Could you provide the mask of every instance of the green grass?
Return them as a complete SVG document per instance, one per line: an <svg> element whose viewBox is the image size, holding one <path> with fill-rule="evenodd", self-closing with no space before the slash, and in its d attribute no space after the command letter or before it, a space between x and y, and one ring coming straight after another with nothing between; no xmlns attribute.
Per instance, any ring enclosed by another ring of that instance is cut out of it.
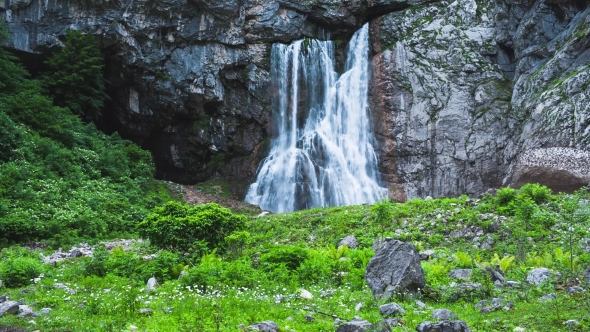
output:
<svg viewBox="0 0 590 332"><path fill-rule="evenodd" d="M545 187L527 184L522 190L502 189L496 197L487 196L479 200L466 197L429 200L413 200L402 204L388 202L392 216L383 233L383 220L379 220L378 208L368 205L316 209L249 219L241 234L227 239L226 251L194 251L187 253L162 252L151 260L143 260L144 255L156 253L157 249L144 244L129 252L118 250L100 258L78 258L54 266L40 265L44 274L36 282L24 281L33 292L22 294L19 288L2 290L12 299L23 299L37 310L43 307L54 308L50 315L29 319L19 319L14 316L0 317L0 325L48 330L97 331L129 331L132 325L143 331L239 331L238 325L274 320L283 331L334 331L334 316L346 321L357 315L375 324L380 322L379 305L387 302L374 300L364 280L365 266L374 253L371 246L375 237L388 236L412 243L421 250L435 249L434 259L422 263L428 285L423 292L394 299L408 311L398 319L401 325L393 331L414 331L419 322L432 321L430 309L419 309L414 300L421 300L431 308L451 309L475 331L511 331L518 326L531 331L568 331L562 323L573 318L581 324L571 331L582 331L590 328L588 287L580 277L581 270L590 265L590 259L578 241L586 236L589 225L588 193L583 191L575 195L552 195ZM540 265L563 273L562 280L538 287L525 283L528 271ZM492 249L473 248L473 241L449 236L468 227L476 227L487 232L494 240ZM465 292L453 287L448 272L453 268L473 268L472 281L482 284L481 288ZM500 264L506 271L506 279L522 282L515 288L495 288L483 267ZM490 300L496 297L515 303L512 309L482 314L474 306L479 300ZM360 249L335 248L339 238L354 233L360 244ZM154 274L163 285L150 293L143 292L145 281ZM585 288L586 293L567 295L564 288L575 283ZM73 295L53 287L54 282L65 283L78 292ZM552 292L557 293L557 300L539 303L537 298ZM309 291L315 296L311 300L298 297L301 288ZM139 313L139 308L151 308L149 315ZM184 268L186 275L178 281L178 274ZM364 305L359 311L354 310L360 302ZM311 314L314 319L310 321L304 317ZM328 296L321 296L327 291L333 292Z"/></svg>

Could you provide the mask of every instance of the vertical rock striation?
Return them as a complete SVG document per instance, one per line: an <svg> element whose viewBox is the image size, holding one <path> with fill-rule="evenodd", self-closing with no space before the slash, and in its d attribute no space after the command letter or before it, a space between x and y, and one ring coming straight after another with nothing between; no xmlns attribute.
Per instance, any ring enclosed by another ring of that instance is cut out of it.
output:
<svg viewBox="0 0 590 332"><path fill-rule="evenodd" d="M13 37L10 45L29 66L37 66L48 53L60 47L67 29L78 29L95 35L107 60L106 72L111 100L105 111L104 126L152 150L160 178L182 182L197 182L217 176L235 184L236 193L243 196L262 159L267 155L272 137L269 93L270 47L275 42L287 43L305 37L317 37L321 29L337 43L348 39L364 22L370 22L372 49L372 84L369 90L382 176L392 198L401 200L414 197L477 194L501 185L522 183L514 174L524 174L520 165L539 149L563 148L574 149L576 155L585 155L590 143L590 35L589 0L553 0L379 0L335 2L331 0L304 1L286 0L88 0L75 2L68 0L0 0L0 16L7 20ZM335 57L340 62L346 49L341 44ZM544 181L542 177L532 177L530 171L526 181ZM552 174L550 163L543 163L545 174Z"/></svg>

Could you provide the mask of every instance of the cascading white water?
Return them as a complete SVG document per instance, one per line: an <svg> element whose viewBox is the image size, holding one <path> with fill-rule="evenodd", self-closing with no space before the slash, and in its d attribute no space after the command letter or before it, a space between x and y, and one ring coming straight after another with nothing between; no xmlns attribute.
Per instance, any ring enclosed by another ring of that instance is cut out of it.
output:
<svg viewBox="0 0 590 332"><path fill-rule="evenodd" d="M379 185L376 155L372 144L374 139L370 121L368 98L369 65L368 60L368 25L355 33L349 45L345 71L339 78L334 67L334 48L332 42L306 39L294 42L290 45L274 44L271 55L271 77L274 89L273 108L274 129L279 134L271 143L271 151L258 170L256 182L251 185L246 197L246 202L259 205L263 209L279 213L317 207L373 203L387 194L387 190Z"/></svg>

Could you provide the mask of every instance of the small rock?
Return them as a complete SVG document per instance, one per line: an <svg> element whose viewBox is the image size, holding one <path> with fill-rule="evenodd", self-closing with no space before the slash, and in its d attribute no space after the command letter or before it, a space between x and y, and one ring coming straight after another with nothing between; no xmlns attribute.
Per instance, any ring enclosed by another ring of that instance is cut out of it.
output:
<svg viewBox="0 0 590 332"><path fill-rule="evenodd" d="M400 325L399 324L396 318L386 318L377 324L375 331L386 332L390 332L392 331L392 327L396 327Z"/></svg>
<svg viewBox="0 0 590 332"><path fill-rule="evenodd" d="M336 318L333 323L333 326L336 327L340 325L341 324L341 320L338 318Z"/></svg>
<svg viewBox="0 0 590 332"><path fill-rule="evenodd" d="M575 326L580 325L579 321L575 320L569 320L563 323L563 324L568 326L570 329L574 327Z"/></svg>
<svg viewBox="0 0 590 332"><path fill-rule="evenodd" d="M457 315L451 311L447 309L435 309L432 314L433 319L444 320L450 320L457 319Z"/></svg>
<svg viewBox="0 0 590 332"><path fill-rule="evenodd" d="M134 331L138 330L138 327L133 325L130 325L129 328L130 331Z"/></svg>
<svg viewBox="0 0 590 332"><path fill-rule="evenodd" d="M477 217L479 220L487 220L490 218L487 215L483 214L478 214Z"/></svg>
<svg viewBox="0 0 590 332"><path fill-rule="evenodd" d="M260 213L257 217L257 218L261 218L266 216L272 213L268 211L264 211Z"/></svg>
<svg viewBox="0 0 590 332"><path fill-rule="evenodd" d="M77 248L72 248L72 250L70 250L69 257L74 258L75 258L83 256L82 252Z"/></svg>
<svg viewBox="0 0 590 332"><path fill-rule="evenodd" d="M0 295L0 304L7 301L7 297L6 295L2 295L1 297Z"/></svg>
<svg viewBox="0 0 590 332"><path fill-rule="evenodd" d="M30 306L26 305L19 305L18 312L18 318L33 317L37 316L34 312L33 314L33 310Z"/></svg>
<svg viewBox="0 0 590 332"><path fill-rule="evenodd" d="M380 306L380 314L385 317L392 316L394 316L398 314L402 314L406 312L399 304L395 303L391 303L389 304L385 304Z"/></svg>
<svg viewBox="0 0 590 332"><path fill-rule="evenodd" d="M494 286L497 288L503 288L504 286L504 285L500 280L496 280L495 282L494 280Z"/></svg>
<svg viewBox="0 0 590 332"><path fill-rule="evenodd" d="M415 303L416 305L419 309L426 309L429 307L426 304L421 301L417 300L416 301Z"/></svg>
<svg viewBox="0 0 590 332"><path fill-rule="evenodd" d="M314 322L315 320L315 318L311 315L313 314L307 314L304 318L309 322Z"/></svg>
<svg viewBox="0 0 590 332"><path fill-rule="evenodd" d="M6 314L17 314L19 310L19 303L16 301L6 301L0 304L0 317L4 316Z"/></svg>
<svg viewBox="0 0 590 332"><path fill-rule="evenodd" d="M41 309L40 309L39 313L42 315L49 315L52 310L51 308L43 308Z"/></svg>
<svg viewBox="0 0 590 332"><path fill-rule="evenodd" d="M150 315L153 314L153 310L149 308L141 308L140 310L139 308L139 313L142 314Z"/></svg>
<svg viewBox="0 0 590 332"><path fill-rule="evenodd" d="M236 327L239 329L244 329L245 327L245 325L244 324L240 324Z"/></svg>
<svg viewBox="0 0 590 332"><path fill-rule="evenodd" d="M341 324L336 331L337 332L361 332L372 331L374 330L374 326L369 322L365 320L354 319L354 320Z"/></svg>
<svg viewBox="0 0 590 332"><path fill-rule="evenodd" d="M155 277L151 277L148 281L146 285L146 292L150 292L154 290L155 290L156 287L160 285Z"/></svg>
<svg viewBox="0 0 590 332"><path fill-rule="evenodd" d="M566 292L571 295L576 293L580 293L585 291L584 288L583 288L579 286L574 286L567 288Z"/></svg>
<svg viewBox="0 0 590 332"><path fill-rule="evenodd" d="M471 332L471 331L465 321L449 321L435 322L435 323L427 321L428 322L422 322L416 329L417 332L443 332L441 331L448 332Z"/></svg>
<svg viewBox="0 0 590 332"><path fill-rule="evenodd" d="M353 235L348 235L339 241L338 246L339 248L341 245L345 245L349 248L353 249L358 247L358 242L355 236Z"/></svg>
<svg viewBox="0 0 590 332"><path fill-rule="evenodd" d="M516 287L521 285L521 283L517 281L506 281L506 286L512 288Z"/></svg>
<svg viewBox="0 0 590 332"><path fill-rule="evenodd" d="M325 290L320 293L320 297L324 298L327 297L331 297L337 292L334 290Z"/></svg>
<svg viewBox="0 0 590 332"><path fill-rule="evenodd" d="M514 306L514 302L510 301L503 307L503 310L508 311Z"/></svg>
<svg viewBox="0 0 590 332"><path fill-rule="evenodd" d="M542 267L531 270L527 276L526 281L531 284L537 286L546 281L550 278L553 277L559 278L561 275L558 273L552 273L549 269Z"/></svg>
<svg viewBox="0 0 590 332"><path fill-rule="evenodd" d="M449 272L449 275L451 279L457 279L461 280L468 281L471 279L471 275L472 271L471 269L454 269Z"/></svg>
<svg viewBox="0 0 590 332"><path fill-rule="evenodd" d="M427 201L433 200L434 199L430 196L427 196L423 199Z"/></svg>
<svg viewBox="0 0 590 332"><path fill-rule="evenodd" d="M499 266L500 265L497 265L493 268L489 266L488 265L485 269L490 275L492 282L500 281L501 283L505 283L504 272Z"/></svg>
<svg viewBox="0 0 590 332"><path fill-rule="evenodd" d="M556 298L556 294L555 293L552 293L545 295L539 298L538 301L539 302L547 302L551 300Z"/></svg>
<svg viewBox="0 0 590 332"><path fill-rule="evenodd" d="M278 332L280 331L278 326L275 322L271 321L264 321L259 323L258 323L248 326L248 330L254 331L265 332Z"/></svg>
<svg viewBox="0 0 590 332"><path fill-rule="evenodd" d="M489 302L488 300L483 300L479 301L479 302L475 304L475 309L478 309L483 308L487 306L488 306Z"/></svg>
<svg viewBox="0 0 590 332"><path fill-rule="evenodd" d="M426 250L419 253L420 260L428 260L435 254L435 250Z"/></svg>
<svg viewBox="0 0 590 332"><path fill-rule="evenodd" d="M294 321L294 318L290 316L289 316L284 320L289 321Z"/></svg>
<svg viewBox="0 0 590 332"><path fill-rule="evenodd" d="M526 332L526 329L521 327L515 327L513 330L513 332Z"/></svg>
<svg viewBox="0 0 590 332"><path fill-rule="evenodd" d="M312 294L308 291L304 289L301 289L299 295L302 298L306 299L310 299L310 300L314 298Z"/></svg>
<svg viewBox="0 0 590 332"><path fill-rule="evenodd" d="M62 283L56 283L52 286L55 288L61 289L73 295L76 294L76 291L74 290Z"/></svg>
<svg viewBox="0 0 590 332"><path fill-rule="evenodd" d="M362 310L363 306L364 307L363 303L358 303L355 307L355 311L357 312L361 310Z"/></svg>

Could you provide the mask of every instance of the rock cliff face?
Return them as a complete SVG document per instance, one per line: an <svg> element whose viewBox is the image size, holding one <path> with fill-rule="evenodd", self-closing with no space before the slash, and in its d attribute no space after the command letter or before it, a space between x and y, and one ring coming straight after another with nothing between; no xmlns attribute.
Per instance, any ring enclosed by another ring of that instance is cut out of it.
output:
<svg viewBox="0 0 590 332"><path fill-rule="evenodd" d="M588 149L590 141L589 75L590 55L590 22L588 1L488 1L461 0L438 2L385 15L372 21L374 57L374 85L372 102L378 126L376 131L381 145L382 170L393 197L455 196L462 194L480 194L499 185L519 185L528 181L540 182L558 189L572 190L581 186L580 176L569 177L572 181L559 185L550 176L557 173L579 174L578 163L590 164L586 154L580 151L570 151L572 163L563 163L556 167L554 161L564 154L558 149L546 149L540 154L531 152L537 148L567 147L577 149ZM527 171L527 166L544 168L544 172ZM531 155L537 156L530 162L523 162Z"/></svg>
<svg viewBox="0 0 590 332"><path fill-rule="evenodd" d="M272 43L319 36L322 31L338 40L346 40L364 22L370 21L373 58L371 101L379 147L380 167L392 197L403 199L424 196L479 194L503 184L520 184L519 174L527 174L527 180L538 181L550 173L523 171L522 155L536 149L558 147L587 150L590 143L590 76L590 10L586 1L530 0L459 0L455 1L433 0L191 0L0 0L0 16L5 16L13 35L12 46L30 65L61 45L66 29L79 29L95 35L107 60L110 102L104 118L114 129L153 151L160 178L182 182L195 182L217 176L235 184L236 193L241 194L252 179L273 135L270 124L269 56Z"/></svg>

